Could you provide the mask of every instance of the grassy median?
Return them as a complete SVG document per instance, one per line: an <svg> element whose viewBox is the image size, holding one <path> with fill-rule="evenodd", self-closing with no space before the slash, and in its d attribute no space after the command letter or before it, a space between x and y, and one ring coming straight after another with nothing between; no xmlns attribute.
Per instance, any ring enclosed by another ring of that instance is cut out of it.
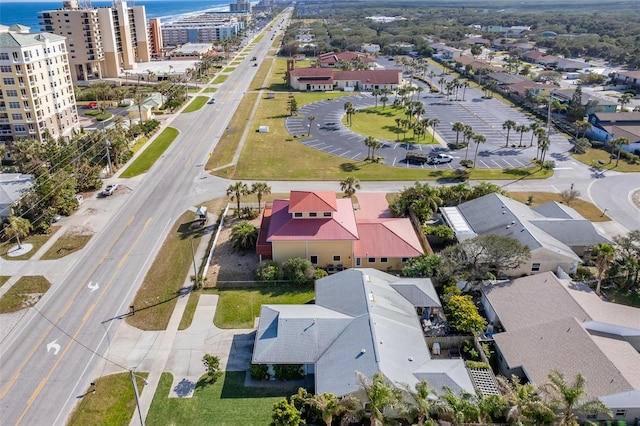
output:
<svg viewBox="0 0 640 426"><path fill-rule="evenodd" d="M199 110L205 105L209 98L205 96L197 96L197 97L193 99L190 103L182 112L183 113L187 113L194 112Z"/></svg>
<svg viewBox="0 0 640 426"><path fill-rule="evenodd" d="M143 330L164 330L167 326L178 299L182 293L186 278L193 274L193 260L191 248L191 240L196 250L205 229L195 224L195 214L188 210L174 224L146 276L132 303L135 308L135 314L125 318L128 324Z"/></svg>
<svg viewBox="0 0 640 426"><path fill-rule="evenodd" d="M82 249L91 239L92 235L65 234L57 240L41 258L43 260L50 260L59 259Z"/></svg>
<svg viewBox="0 0 640 426"><path fill-rule="evenodd" d="M158 158L162 155L180 133L177 129L170 127L166 127L144 151L141 155L134 160L119 176L123 178L132 178L148 171L153 165Z"/></svg>
<svg viewBox="0 0 640 426"><path fill-rule="evenodd" d="M136 409L136 403L130 373L126 372L98 378L95 382L95 387L90 387L79 398L79 402L71 415L67 425L71 426L96 425L129 425ZM147 377L149 373L136 373L136 383L140 394L144 387L143 379Z"/></svg>
<svg viewBox="0 0 640 426"><path fill-rule="evenodd" d="M49 282L44 276L22 276L0 299L0 314L14 312L34 306L46 292L51 287Z"/></svg>

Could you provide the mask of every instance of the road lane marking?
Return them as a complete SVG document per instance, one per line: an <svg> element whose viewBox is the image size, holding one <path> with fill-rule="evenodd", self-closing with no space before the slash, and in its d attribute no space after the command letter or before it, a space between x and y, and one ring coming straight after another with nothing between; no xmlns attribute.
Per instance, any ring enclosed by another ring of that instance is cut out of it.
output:
<svg viewBox="0 0 640 426"><path fill-rule="evenodd" d="M29 355L20 366L0 394L0 399L2 399L15 383L24 368L38 350L46 338L54 327L54 324L60 321L60 320L66 313L79 293L84 289L84 286L80 286L76 292L56 319L42 336ZM95 265L89 276L93 275L99 266L125 231L131 224L136 216L132 216L113 242L106 252L105 256L103 258L99 263Z"/></svg>
<svg viewBox="0 0 640 426"><path fill-rule="evenodd" d="M64 357L66 353L77 340L77 337L83 329L90 314L100 301L102 297L115 279L121 268L123 262L120 262L110 278L97 301L91 306L88 312L83 318L82 322L65 348L61 355L54 364L45 378L40 383L28 401L27 405L19 418L16 422L16 426L19 425L24 417L30 409L33 403L53 373ZM128 257L135 247L144 233L147 227L152 222L152 217L149 217L145 223L141 231L129 250L124 256L124 258L128 258Z"/></svg>
<svg viewBox="0 0 640 426"><path fill-rule="evenodd" d="M46 349L47 347L47 352L51 352L51 349L55 350L54 351L53 355L57 355L61 348L60 344L57 343L57 339L55 339L55 340L47 344Z"/></svg>

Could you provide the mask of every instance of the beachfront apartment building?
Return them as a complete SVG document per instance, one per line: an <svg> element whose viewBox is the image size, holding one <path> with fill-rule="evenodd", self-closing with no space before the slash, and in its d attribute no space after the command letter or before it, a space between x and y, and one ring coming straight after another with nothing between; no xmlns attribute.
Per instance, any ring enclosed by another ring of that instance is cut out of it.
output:
<svg viewBox="0 0 640 426"><path fill-rule="evenodd" d="M117 77L127 70L135 69L136 63L151 61L150 47L144 6L128 6L126 0L114 0L112 6L95 8L90 6L80 6L76 0L64 1L62 9L43 11L39 16L42 30L66 37L73 81L84 81L95 78L100 79Z"/></svg>
<svg viewBox="0 0 640 426"><path fill-rule="evenodd" d="M245 27L245 19L237 14L223 13L204 13L199 15L187 17L179 21L162 25L162 38L165 46L178 46L187 43L212 43L234 37Z"/></svg>
<svg viewBox="0 0 640 426"><path fill-rule="evenodd" d="M48 134L55 138L70 135L72 131L78 127L78 117L72 80L70 74L70 66L64 37L47 33L29 33L30 28L19 25L9 27L0 25L0 142L8 144L15 140L31 138L41 141Z"/></svg>

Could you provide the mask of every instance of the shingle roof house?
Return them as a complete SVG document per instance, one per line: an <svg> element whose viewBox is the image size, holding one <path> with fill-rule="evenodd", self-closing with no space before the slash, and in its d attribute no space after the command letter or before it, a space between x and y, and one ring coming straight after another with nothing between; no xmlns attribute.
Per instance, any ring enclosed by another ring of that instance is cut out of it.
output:
<svg viewBox="0 0 640 426"><path fill-rule="evenodd" d="M640 309L603 301L585 285L558 278L551 272L482 286L482 303L489 322L502 332L493 335L501 371L506 376L513 374L538 384L546 384L548 375L552 369L560 371L570 380L580 372L586 379L586 389L589 397L598 397L613 410L625 410L616 420L633 420L640 411L640 399L632 400L624 395L638 394L640 386Z"/></svg>
<svg viewBox="0 0 640 426"><path fill-rule="evenodd" d="M292 257L300 257L308 259L315 265L322 267L342 265L344 267L374 267L379 269L400 270L407 259L421 255L424 251L409 219L403 218L380 217L379 211L387 208L386 200L363 196L360 200L361 207L360 214L356 216L352 202L349 198L337 199L334 191L291 191L289 200L278 199L266 205L259 233L256 251L264 259L272 259L282 262ZM365 214L370 208L371 214Z"/></svg>
<svg viewBox="0 0 640 426"><path fill-rule="evenodd" d="M444 219L453 229L459 241L479 235L491 234L518 239L520 243L529 247L531 251L530 261L515 270L508 271L510 276L518 276L535 272L555 271L560 267L570 273L574 272L581 260L580 258L588 247L609 241L598 233L590 222L580 217L578 213L569 207L553 202L531 208L524 204L502 195L494 193L461 204L456 207L445 207L441 209Z"/></svg>
<svg viewBox="0 0 640 426"><path fill-rule="evenodd" d="M351 269L316 281L316 305L263 305L256 335L252 362L263 364L305 364L307 372L314 374L316 393L331 392L340 396L357 392L360 388L354 372L360 371L370 379L375 372L381 372L394 385L408 384L412 386L423 378L440 391L442 386L448 386L456 392L464 391L473 392L473 385L462 360L431 360L415 307L439 307L440 303L429 279L403 279L372 269Z"/></svg>

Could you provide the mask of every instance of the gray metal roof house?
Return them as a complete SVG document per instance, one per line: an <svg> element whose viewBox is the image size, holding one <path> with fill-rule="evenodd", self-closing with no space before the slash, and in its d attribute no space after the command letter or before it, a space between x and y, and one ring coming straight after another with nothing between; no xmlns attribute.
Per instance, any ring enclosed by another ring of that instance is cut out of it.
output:
<svg viewBox="0 0 640 426"><path fill-rule="evenodd" d="M441 307L440 302L429 279L404 279L373 269L349 269L316 281L316 297L314 305L263 305L255 340L252 362L260 364L304 364L306 372L314 375L316 393L330 392L340 396L357 393L360 389L355 373L359 371L370 379L377 372L382 372L388 381L398 386L405 384L412 386L424 379L439 391L446 385L456 392L475 391L469 374L462 360L436 360L431 358L415 307Z"/></svg>
<svg viewBox="0 0 640 426"><path fill-rule="evenodd" d="M26 191L30 189L32 185L33 176L29 175L14 173L2 173L0 176L0 222L11 216L11 207L19 201L25 195Z"/></svg>
<svg viewBox="0 0 640 426"><path fill-rule="evenodd" d="M515 270L506 271L510 277L539 272L554 271L559 267L572 274L576 269L578 264L582 262L581 257L590 246L610 242L598 233L591 223L583 218L573 208L554 202L547 203L533 208L503 195L493 193L461 204L455 207L442 207L441 212L444 220L454 231L459 241L481 235L492 234L517 239L520 243L529 247L531 251L531 257L528 263Z"/></svg>

